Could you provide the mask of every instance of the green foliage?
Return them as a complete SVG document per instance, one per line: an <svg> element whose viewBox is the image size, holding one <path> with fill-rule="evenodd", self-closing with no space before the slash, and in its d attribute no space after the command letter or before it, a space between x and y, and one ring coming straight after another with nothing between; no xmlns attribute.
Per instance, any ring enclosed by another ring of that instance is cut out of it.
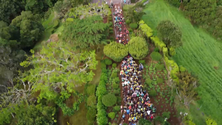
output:
<svg viewBox="0 0 222 125"><path fill-rule="evenodd" d="M95 122L96 114L96 109L94 108L89 108L87 111L86 117L88 121L89 124L93 124Z"/></svg>
<svg viewBox="0 0 222 125"><path fill-rule="evenodd" d="M112 64L112 60L108 59L105 59L104 61L106 65L111 65Z"/></svg>
<svg viewBox="0 0 222 125"><path fill-rule="evenodd" d="M172 46L169 50L170 57L171 56L172 56L176 54L176 52L174 48Z"/></svg>
<svg viewBox="0 0 222 125"><path fill-rule="evenodd" d="M144 6L145 7L142 2L137 2L134 6L130 7L129 8L126 13L125 16L126 20L130 20L131 23L135 23L139 22L142 17L145 13L143 11Z"/></svg>
<svg viewBox="0 0 222 125"><path fill-rule="evenodd" d="M115 64L114 62L112 65L112 68L116 68L117 66L116 62Z"/></svg>
<svg viewBox="0 0 222 125"><path fill-rule="evenodd" d="M126 45L120 44L116 42L111 42L111 43L105 46L104 45L104 50L103 50L105 55L112 59L116 62L120 62L124 57L128 55L128 46Z"/></svg>
<svg viewBox="0 0 222 125"><path fill-rule="evenodd" d="M179 0L167 0L170 4L178 8L180 7L181 1ZM184 1L185 1L186 0L184 0Z"/></svg>
<svg viewBox="0 0 222 125"><path fill-rule="evenodd" d="M53 6L53 2L52 1L54 0L24 0L26 4L25 3L25 8L27 11L31 11L32 13L37 14L37 13L40 14L45 11L47 11L48 8Z"/></svg>
<svg viewBox="0 0 222 125"><path fill-rule="evenodd" d="M165 118L169 119L170 117L170 112L163 112L162 115L163 118Z"/></svg>
<svg viewBox="0 0 222 125"><path fill-rule="evenodd" d="M158 78L157 81L157 83L163 83L165 81L161 78Z"/></svg>
<svg viewBox="0 0 222 125"><path fill-rule="evenodd" d="M151 97L155 97L157 95L156 91L152 89L149 93L149 94Z"/></svg>
<svg viewBox="0 0 222 125"><path fill-rule="evenodd" d="M106 64L103 62L101 62L101 67L102 69L106 69Z"/></svg>
<svg viewBox="0 0 222 125"><path fill-rule="evenodd" d="M112 71L111 78L118 78L119 80L118 75L119 70L117 69L115 69Z"/></svg>
<svg viewBox="0 0 222 125"><path fill-rule="evenodd" d="M208 117L206 120L206 124L209 125L217 125L216 121Z"/></svg>
<svg viewBox="0 0 222 125"><path fill-rule="evenodd" d="M33 46L35 43L35 42L39 40L41 35L44 30L43 26L42 25L38 20L39 16L38 15L34 15L29 11L23 11L20 16L18 16L12 20L12 23L10 25L19 29L19 35L20 33L19 42L19 47L24 48Z"/></svg>
<svg viewBox="0 0 222 125"><path fill-rule="evenodd" d="M172 22L168 20L163 20L165 21L161 21L158 25L157 29L159 33L160 37L167 46L170 47L175 46L173 47L181 46L182 44L182 33L178 26L176 25Z"/></svg>
<svg viewBox="0 0 222 125"><path fill-rule="evenodd" d="M155 70L164 70L165 67L164 64L157 64L155 68L157 69Z"/></svg>
<svg viewBox="0 0 222 125"><path fill-rule="evenodd" d="M179 70L182 72L186 71L186 68L182 66L179 66Z"/></svg>
<svg viewBox="0 0 222 125"><path fill-rule="evenodd" d="M156 47L154 50L155 52L159 52L159 48Z"/></svg>
<svg viewBox="0 0 222 125"><path fill-rule="evenodd" d="M55 13L56 12L57 12L59 16L59 17L63 17L66 13L71 7L70 1L69 0L65 0L63 1L57 1L54 6Z"/></svg>
<svg viewBox="0 0 222 125"><path fill-rule="evenodd" d="M152 125L152 123L148 120L142 118L140 119L139 120L139 125Z"/></svg>
<svg viewBox="0 0 222 125"><path fill-rule="evenodd" d="M90 95L87 99L87 105L91 107L95 107L96 102L96 98L95 95Z"/></svg>
<svg viewBox="0 0 222 125"><path fill-rule="evenodd" d="M129 48L129 52L134 59L143 59L148 53L148 47L147 43L144 38L138 37L135 37L131 38L131 39L128 44Z"/></svg>
<svg viewBox="0 0 222 125"><path fill-rule="evenodd" d="M86 92L88 96L90 95L94 95L95 94L95 90L96 86L97 85L91 84L88 86L87 87Z"/></svg>
<svg viewBox="0 0 222 125"><path fill-rule="evenodd" d="M106 44L106 41L103 40L107 37L104 34L109 27L110 25L111 24L103 23L103 19L99 16L91 16L93 17L88 17L81 20L82 19L74 19L74 21L68 22L67 21L64 25L64 28L62 36L62 39L66 41L66 42L70 42L74 45L76 49L86 49L93 46L101 44Z"/></svg>
<svg viewBox="0 0 222 125"><path fill-rule="evenodd" d="M129 25L131 22L128 18L126 21L126 25L127 23Z"/></svg>
<svg viewBox="0 0 222 125"><path fill-rule="evenodd" d="M116 105L117 99L115 95L108 93L110 94L105 95L102 97L102 101L105 106L110 107L114 105L115 103Z"/></svg>
<svg viewBox="0 0 222 125"><path fill-rule="evenodd" d="M43 106L45 105L37 104L39 105L34 106L36 105L30 105L28 106L22 105L16 112L17 125L31 124L33 125L52 124L57 121L54 119L54 115L56 110L54 108L47 106Z"/></svg>
<svg viewBox="0 0 222 125"><path fill-rule="evenodd" d="M137 23L132 23L128 25L131 27L129 28L136 29L137 29L138 25Z"/></svg>
<svg viewBox="0 0 222 125"><path fill-rule="evenodd" d="M10 108L1 108L1 109L0 113L1 111L0 116L0 125L10 124L8 123L10 123L12 118Z"/></svg>
<svg viewBox="0 0 222 125"><path fill-rule="evenodd" d="M118 83L113 83L112 86L114 90L115 88L115 90L119 88L120 87Z"/></svg>
<svg viewBox="0 0 222 125"><path fill-rule="evenodd" d="M145 60L139 60L139 63L143 64L144 66L145 64Z"/></svg>
<svg viewBox="0 0 222 125"><path fill-rule="evenodd" d="M146 78L145 83L150 86L152 84L152 80L150 78Z"/></svg>
<svg viewBox="0 0 222 125"><path fill-rule="evenodd" d="M151 54L151 58L156 61L158 61L162 59L162 57L160 53L156 52L152 52Z"/></svg>
<svg viewBox="0 0 222 125"><path fill-rule="evenodd" d="M111 118L112 121L114 119L116 114L114 113L116 112L110 112L109 114L108 112L108 117Z"/></svg>
<svg viewBox="0 0 222 125"><path fill-rule="evenodd" d="M113 108L114 112L119 112L121 110L120 107L121 106L114 106Z"/></svg>

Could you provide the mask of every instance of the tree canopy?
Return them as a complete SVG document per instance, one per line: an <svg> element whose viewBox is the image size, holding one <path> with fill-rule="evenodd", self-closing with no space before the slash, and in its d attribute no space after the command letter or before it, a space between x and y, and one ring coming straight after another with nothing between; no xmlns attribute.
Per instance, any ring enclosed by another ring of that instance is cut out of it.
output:
<svg viewBox="0 0 222 125"><path fill-rule="evenodd" d="M20 16L18 16L14 19L13 19L11 24L9 25L15 27L19 30L20 37L19 40L20 47L23 48L30 47L34 45L40 38L44 30L43 26L42 25L38 20L39 16L38 15L34 15L30 12L32 11L23 11Z"/></svg>
<svg viewBox="0 0 222 125"><path fill-rule="evenodd" d="M107 94L102 97L102 101L105 106L110 107L114 105L115 103L116 105L117 100L116 96L113 94L109 94L111 93Z"/></svg>
<svg viewBox="0 0 222 125"><path fill-rule="evenodd" d="M178 26L173 23L172 22L168 20L163 20L165 21L162 21L159 23L157 28L160 38L162 38L162 40L167 46L168 47L175 46L175 47L183 45L182 44L182 33Z"/></svg>
<svg viewBox="0 0 222 125"><path fill-rule="evenodd" d="M130 45L128 45L129 49L129 52L134 59L143 59L148 53L148 45L145 39L140 37L134 37L132 38L131 38L128 44Z"/></svg>
<svg viewBox="0 0 222 125"><path fill-rule="evenodd" d="M120 44L116 42L111 42L111 43L105 46L104 45L104 50L103 50L105 55L117 62L120 62L124 57L128 55L128 46L126 45Z"/></svg>
<svg viewBox="0 0 222 125"><path fill-rule="evenodd" d="M106 39L105 31L109 28L110 24L104 23L103 24L103 19L99 16L92 16L81 20L82 19L76 19L72 21L67 21L65 24L63 33L62 37L66 42L70 42L74 44L72 45L75 45L75 48L85 49L99 44L104 44L106 43L105 39Z"/></svg>

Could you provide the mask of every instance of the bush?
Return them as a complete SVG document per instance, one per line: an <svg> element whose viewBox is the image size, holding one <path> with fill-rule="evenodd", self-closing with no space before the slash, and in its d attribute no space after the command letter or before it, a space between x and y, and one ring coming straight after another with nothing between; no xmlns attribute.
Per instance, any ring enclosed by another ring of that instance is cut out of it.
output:
<svg viewBox="0 0 222 125"><path fill-rule="evenodd" d="M139 63L143 63L141 64L145 65L145 60L139 60Z"/></svg>
<svg viewBox="0 0 222 125"><path fill-rule="evenodd" d="M119 75L118 74L117 75L118 71L119 70L115 69L112 71L111 78L115 78Z"/></svg>
<svg viewBox="0 0 222 125"><path fill-rule="evenodd" d="M156 66L156 70L163 70L165 68L163 64L159 64Z"/></svg>
<svg viewBox="0 0 222 125"><path fill-rule="evenodd" d="M155 90L151 90L149 93L149 94L151 97L155 97L157 94Z"/></svg>
<svg viewBox="0 0 222 125"><path fill-rule="evenodd" d="M131 22L128 18L126 21L126 25L127 23L129 25Z"/></svg>
<svg viewBox="0 0 222 125"><path fill-rule="evenodd" d="M103 50L105 55L117 62L123 61L122 60L123 58L128 55L128 46L126 45L120 44L116 42L111 42L111 43L106 45L105 47L104 45L104 50Z"/></svg>
<svg viewBox="0 0 222 125"><path fill-rule="evenodd" d="M137 29L138 25L139 24L134 23L130 23L132 24L129 24L130 28L135 29Z"/></svg>
<svg viewBox="0 0 222 125"><path fill-rule="evenodd" d="M87 95L94 95L95 94L95 90L96 86L97 85L91 84L87 87L86 91Z"/></svg>
<svg viewBox="0 0 222 125"><path fill-rule="evenodd" d="M162 78L158 78L157 81L157 83L163 83L164 82Z"/></svg>
<svg viewBox="0 0 222 125"><path fill-rule="evenodd" d="M129 52L134 59L143 59L148 53L148 45L145 39L141 37L133 37L129 42L128 47L129 45Z"/></svg>
<svg viewBox="0 0 222 125"><path fill-rule="evenodd" d="M116 68L117 66L116 62L115 64L114 62L112 65L112 68Z"/></svg>
<svg viewBox="0 0 222 125"><path fill-rule="evenodd" d="M115 89L113 93L116 95L120 94L120 90L118 89L116 89L116 91Z"/></svg>
<svg viewBox="0 0 222 125"><path fill-rule="evenodd" d="M152 123L148 120L142 118L140 119L139 120L139 125L152 125Z"/></svg>
<svg viewBox="0 0 222 125"><path fill-rule="evenodd" d="M101 69L106 69L106 64L103 62L101 62Z"/></svg>
<svg viewBox="0 0 222 125"><path fill-rule="evenodd" d="M115 83L119 84L120 80L118 76L114 78L112 82Z"/></svg>
<svg viewBox="0 0 222 125"><path fill-rule="evenodd" d="M94 122L95 121L96 113L96 109L94 108L89 108L87 111L86 117L88 121L89 124Z"/></svg>
<svg viewBox="0 0 222 125"><path fill-rule="evenodd" d="M149 78L148 77L145 81L146 84L150 86L152 84L152 80Z"/></svg>
<svg viewBox="0 0 222 125"><path fill-rule="evenodd" d="M156 52L152 52L151 54L151 58L156 61L159 61L162 57L160 53Z"/></svg>
<svg viewBox="0 0 222 125"><path fill-rule="evenodd" d="M111 93L107 94L102 97L102 101L105 106L110 107L114 105L115 103L116 105L117 100L116 96L113 94L109 94Z"/></svg>
<svg viewBox="0 0 222 125"><path fill-rule="evenodd" d="M104 61L106 65L111 65L112 64L112 60L108 59L105 59Z"/></svg>
<svg viewBox="0 0 222 125"><path fill-rule="evenodd" d="M155 52L159 52L159 48L156 47L154 50Z"/></svg>
<svg viewBox="0 0 222 125"><path fill-rule="evenodd" d="M116 112L110 112L109 114L108 112L108 117L112 119L113 120L114 119L116 114L114 113Z"/></svg>
<svg viewBox="0 0 222 125"><path fill-rule="evenodd" d="M116 112L119 112L121 110L120 107L121 106L116 106L112 109Z"/></svg>
<svg viewBox="0 0 222 125"><path fill-rule="evenodd" d="M96 101L96 96L94 95L90 95L87 99L87 105L91 107L95 107Z"/></svg>
<svg viewBox="0 0 222 125"><path fill-rule="evenodd" d="M113 83L112 86L114 90L119 88L120 87L119 84L115 83Z"/></svg>

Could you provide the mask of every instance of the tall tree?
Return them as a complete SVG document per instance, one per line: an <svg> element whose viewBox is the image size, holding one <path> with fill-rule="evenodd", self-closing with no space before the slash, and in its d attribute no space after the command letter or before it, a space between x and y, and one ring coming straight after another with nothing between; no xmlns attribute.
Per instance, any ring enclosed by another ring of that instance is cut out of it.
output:
<svg viewBox="0 0 222 125"><path fill-rule="evenodd" d="M193 100L198 98L198 94L196 90L198 86L198 82L196 78L191 75L191 74L186 71L182 72L180 71L177 75L178 79L179 77L179 82L177 83L176 84L177 93L180 99L184 104L187 107L189 107L190 102Z"/></svg>
<svg viewBox="0 0 222 125"><path fill-rule="evenodd" d="M75 48L85 49L95 45L104 44L108 41L104 40L106 39L105 31L107 31L110 25L111 24L103 23L103 19L99 16L93 16L80 20L82 19L76 19L72 21L68 21L65 23L64 30L62 36L63 40L67 41L65 42L69 42L73 43L74 46L75 44Z"/></svg>
<svg viewBox="0 0 222 125"><path fill-rule="evenodd" d="M168 20L163 20L165 21L162 21L159 23L157 28L160 38L162 38L163 42L165 43L167 47L174 47L181 46L182 44L182 33L178 26L173 23L172 22Z"/></svg>
<svg viewBox="0 0 222 125"><path fill-rule="evenodd" d="M92 80L94 73L90 70L96 68L97 62L95 56L95 52L91 51L79 53L72 50L72 45L65 42L52 42L43 47L39 53L34 55L34 52L32 51L33 55L27 59L27 60L20 64L27 67L30 63L34 68L28 71L23 74L23 81L28 81L34 85L32 87L34 92L41 91L38 99L40 100L44 98L49 101L56 101L59 95L65 96L69 93L75 93L75 88L87 82Z"/></svg>
<svg viewBox="0 0 222 125"><path fill-rule="evenodd" d="M134 59L143 59L148 53L148 45L145 39L141 37L133 37L129 42L128 48L129 46L129 52Z"/></svg>
<svg viewBox="0 0 222 125"><path fill-rule="evenodd" d="M43 26L42 25L39 21L39 17L38 15L34 15L30 12L32 11L23 11L20 16L18 16L14 19L13 19L11 24L10 25L10 26L15 27L19 30L20 36L19 43L20 43L19 47L22 48L30 47L32 46L38 41L44 30Z"/></svg>
<svg viewBox="0 0 222 125"><path fill-rule="evenodd" d="M38 14L36 13L41 14L43 12L47 11L49 7L52 7L53 5L57 0L24 0L26 4L25 7L26 11L30 11L35 14Z"/></svg>
<svg viewBox="0 0 222 125"><path fill-rule="evenodd" d="M0 20L1 20L8 23L9 24L13 18L14 18L20 14L22 10L26 9L24 8L24 4L25 5L23 1L24 0L0 0Z"/></svg>

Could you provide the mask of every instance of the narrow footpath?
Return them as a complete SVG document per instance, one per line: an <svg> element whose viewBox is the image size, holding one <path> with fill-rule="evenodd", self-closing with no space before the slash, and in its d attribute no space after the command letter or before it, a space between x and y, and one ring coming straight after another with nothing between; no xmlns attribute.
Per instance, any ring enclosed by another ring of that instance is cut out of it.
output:
<svg viewBox="0 0 222 125"><path fill-rule="evenodd" d="M125 57L119 66L120 70L120 82L122 103L121 104L121 114L118 119L118 124L123 125L121 124L126 123L130 125L136 125L139 119L142 118L146 119L151 120L154 118L154 113L156 109L150 101L149 95L148 92L147 92L143 90L142 82L142 77L143 65L141 64L138 65L134 59L132 58L130 54L126 57ZM129 31L127 30L125 21L123 15L122 8L120 3L116 4L114 4L112 10L112 15L114 27L114 31L116 39L116 42L126 45L129 41L130 40L129 35Z"/></svg>

